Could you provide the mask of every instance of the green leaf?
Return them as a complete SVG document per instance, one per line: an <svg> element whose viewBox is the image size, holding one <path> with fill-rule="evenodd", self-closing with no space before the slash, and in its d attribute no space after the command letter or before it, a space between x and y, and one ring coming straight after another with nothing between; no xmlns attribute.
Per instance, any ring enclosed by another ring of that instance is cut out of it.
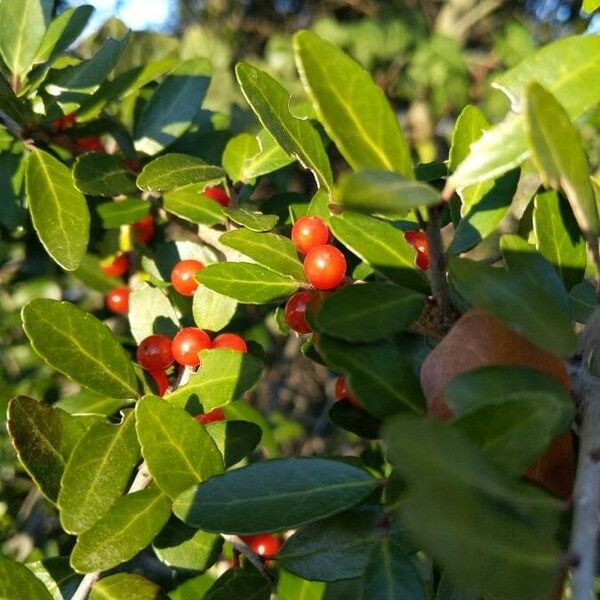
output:
<svg viewBox="0 0 600 600"><path fill-rule="evenodd" d="M570 319L560 302L543 287L543 283L533 281L518 273L508 273L502 269L468 260L453 258L449 264L449 272L453 284L461 294L474 304L494 314L509 327L526 337L529 341L551 353L561 356L568 356L575 348L576 338Z"/></svg>
<svg viewBox="0 0 600 600"><path fill-rule="evenodd" d="M190 527L177 519L172 517L153 542L153 549L160 560L171 567L177 569L184 569L196 571L204 571L212 565L218 558L222 545L223 540L219 535L198 530Z"/></svg>
<svg viewBox="0 0 600 600"><path fill-rule="evenodd" d="M242 133L231 138L227 144L223 153L222 162L224 168L231 180L235 182L244 180L243 168L246 160L256 155L260 150L258 142L256 137L247 133Z"/></svg>
<svg viewBox="0 0 600 600"><path fill-rule="evenodd" d="M268 579L259 574L256 570L252 569L233 568L226 571L214 584L206 593L203 600L228 600L242 598L245 600L268 600L271 596L271 585Z"/></svg>
<svg viewBox="0 0 600 600"><path fill-rule="evenodd" d="M319 336L318 347L319 353L333 370L347 374L350 387L368 413L377 418L384 418L401 411L408 411L419 414L424 413L424 402L418 378L412 370L409 359L401 350L397 342L387 341L369 344L352 344L325 336Z"/></svg>
<svg viewBox="0 0 600 600"><path fill-rule="evenodd" d="M398 121L383 92L373 81L369 73L335 45L308 31L301 31L294 36L294 49L296 61L302 82L311 99L320 120L346 160L354 170L367 169L379 169L397 172L409 178L413 178L413 173L409 148L399 126Z"/></svg>
<svg viewBox="0 0 600 600"><path fill-rule="evenodd" d="M75 270L81 262L86 251L89 236L90 218L85 198L77 189L73 183L70 170L50 154L38 149L32 149L27 162L26 177L27 200L33 224L44 246L52 258L63 268L70 271Z"/></svg>
<svg viewBox="0 0 600 600"><path fill-rule="evenodd" d="M86 286L94 290L105 293L123 284L119 279L107 276L101 270L100 260L98 256L90 254L85 254L78 268L72 274Z"/></svg>
<svg viewBox="0 0 600 600"><path fill-rule="evenodd" d="M351 342L372 342L391 337L407 328L418 318L424 307L425 299L422 295L398 286L384 283L366 283L348 286L325 297L318 309L310 319L314 331Z"/></svg>
<svg viewBox="0 0 600 600"><path fill-rule="evenodd" d="M98 394L84 388L80 392L64 398L53 404L53 408L58 408L72 415L93 415L110 416L126 406L131 401L111 398L102 394Z"/></svg>
<svg viewBox="0 0 600 600"><path fill-rule="evenodd" d="M297 249L289 238L271 233L259 233L243 229L225 232L219 238L219 242L237 250L263 266L278 274L287 276L299 281L305 281L305 277L302 264L299 259Z"/></svg>
<svg viewBox="0 0 600 600"><path fill-rule="evenodd" d="M590 14L596 10L600 7L600 0L583 0L582 6L582 10Z"/></svg>
<svg viewBox="0 0 600 600"><path fill-rule="evenodd" d="M210 265L197 273L196 280L200 283L221 294L228 296L246 304L266 304L289 296L295 292L299 286L298 282L257 264L241 263L221 263Z"/></svg>
<svg viewBox="0 0 600 600"><path fill-rule="evenodd" d="M361 409L356 407L349 402L345 401L334 402L329 411L329 418L333 424L366 439L378 439L380 436L380 430L381 422L370 415Z"/></svg>
<svg viewBox="0 0 600 600"><path fill-rule="evenodd" d="M94 391L116 398L128 399L137 396L137 381L132 363L114 335L107 326L92 315L69 303L46 299L37 299L30 302L23 308L22 315L24 330L37 354L51 366L68 377Z"/></svg>
<svg viewBox="0 0 600 600"><path fill-rule="evenodd" d="M79 536L71 556L71 564L77 572L90 573L107 570L128 560L149 545L168 520L170 515L171 501L155 485L151 486L141 491L125 495L117 499L108 513L92 527Z"/></svg>
<svg viewBox="0 0 600 600"><path fill-rule="evenodd" d="M532 81L536 81L548 89L565 109L570 118L575 119L597 104L600 99L600 81L594 76L600 66L600 37L595 35L566 37L545 46L497 79L495 84L507 94L517 109L526 87ZM476 142L472 144L470 153L450 179L451 184L459 188L495 178L526 160L530 155L525 139L523 113L511 114L502 122L489 130ZM560 64L561 68L557 69L555 64Z"/></svg>
<svg viewBox="0 0 600 600"><path fill-rule="evenodd" d="M0 555L0 598L7 600L18 600L26 598L29 600L52 600L52 596L41 581L24 565Z"/></svg>
<svg viewBox="0 0 600 600"><path fill-rule="evenodd" d="M170 153L155 159L146 165L137 179L137 184L140 189L146 191L168 191L188 185L220 180L225 176L225 172L219 167L207 164L199 158L184 154Z"/></svg>
<svg viewBox="0 0 600 600"><path fill-rule="evenodd" d="M82 579L81 575L74 572L70 566L68 557L53 557L33 562L29 562L25 564L45 586L52 596L53 600L70 600L75 593Z"/></svg>
<svg viewBox="0 0 600 600"><path fill-rule="evenodd" d="M362 212L382 214L388 214L399 218L404 216L410 211L416 208L430 206L440 202L440 193L430 185L411 179L407 179L398 174L387 171L364 170L358 172L345 175L341 178L336 190L336 198L338 202L351 209Z"/></svg>
<svg viewBox="0 0 600 600"><path fill-rule="evenodd" d="M205 184L192 184L164 193L163 198L163 205L165 210L194 223L199 223L211 226L225 221L225 216L223 207L217 202L202 195L202 190Z"/></svg>
<svg viewBox="0 0 600 600"><path fill-rule="evenodd" d="M598 302L594 285L589 280L585 280L573 287L568 297L570 313L573 319L580 323L586 323L598 305Z"/></svg>
<svg viewBox="0 0 600 600"><path fill-rule="evenodd" d="M68 8L50 22L35 56L36 62L51 62L71 46L83 31L95 9L89 5L84 5L72 8Z"/></svg>
<svg viewBox="0 0 600 600"><path fill-rule="evenodd" d="M102 226L106 229L118 228L122 225L127 225L132 224L140 220L149 214L151 210L151 205L148 201L133 197L130 197L123 200L105 202L98 204L95 208L102 223Z"/></svg>
<svg viewBox="0 0 600 600"><path fill-rule="evenodd" d="M128 316L132 335L138 345L147 337L153 334L164 334L172 339L181 327L176 312L167 296L159 289L152 286L145 282L139 282L130 293Z"/></svg>
<svg viewBox="0 0 600 600"><path fill-rule="evenodd" d="M567 289L571 289L574 285L582 281L587 261L585 242L575 221L571 210L566 200L555 191L536 194L534 202L533 220L537 249L557 270Z"/></svg>
<svg viewBox="0 0 600 600"><path fill-rule="evenodd" d="M574 416L573 404L568 393L554 380L534 370L518 367L491 366L464 373L454 378L445 390L445 399L457 417L452 423L480 448L490 461L509 473L518 476L540 456L554 438L570 427ZM485 396L480 395L482 388L486 390Z"/></svg>
<svg viewBox="0 0 600 600"><path fill-rule="evenodd" d="M570 204L576 219L585 237L589 239L596 239L600 230L600 221L594 193L589 176L589 170L579 133L571 121L568 114L551 93L535 82L527 87L525 106L525 127L526 137L533 161L545 186L563 190Z"/></svg>
<svg viewBox="0 0 600 600"><path fill-rule="evenodd" d="M131 573L118 573L101 579L95 583L89 596L89 600L121 600L125 598L128 600L161 600L164 596L159 585L139 575Z"/></svg>
<svg viewBox="0 0 600 600"><path fill-rule="evenodd" d="M26 210L24 206L22 190L23 190L24 168L26 163L21 156L7 152L0 152L0 187L3 191L3 198L0 204L0 221L5 227L11 231L26 224ZM0 127L0 135L3 130ZM2 107L0 97L0 108Z"/></svg>
<svg viewBox="0 0 600 600"><path fill-rule="evenodd" d="M265 215L261 213L244 208L227 208L224 212L231 221L248 229L255 232L262 232L269 231L275 227L279 219L276 215Z"/></svg>
<svg viewBox="0 0 600 600"><path fill-rule="evenodd" d="M243 94L263 126L286 152L296 158L303 167L312 171L319 186L331 190L333 182L330 164L322 140L315 128L306 120L296 118L289 111L289 95L284 87L263 71L247 63L241 62L236 67L236 74Z"/></svg>
<svg viewBox="0 0 600 600"><path fill-rule="evenodd" d="M210 331L219 331L228 325L234 316L236 312L238 304L236 300L218 293L205 286L199 286L194 294L193 300L192 311L197 327Z"/></svg>
<svg viewBox="0 0 600 600"><path fill-rule="evenodd" d="M204 598L207 591L211 588L214 583L214 579L208 574L205 574L189 579L184 583L180 585L174 590L169 593L168 597L172 600L197 600L200 598Z"/></svg>
<svg viewBox="0 0 600 600"><path fill-rule="evenodd" d="M374 548L364 571L361 582L359 600L426 600L427 596L423 583L417 572L407 557L403 545L388 537L384 537Z"/></svg>
<svg viewBox="0 0 600 600"><path fill-rule="evenodd" d="M462 190L463 202L463 217L460 221L447 253L456 255L471 249L495 232L511 206L520 178L520 169L514 169L501 176L496 180L483 182Z"/></svg>
<svg viewBox="0 0 600 600"><path fill-rule="evenodd" d="M342 215L332 217L330 221L330 227L335 237L366 263L383 276L393 282L424 293L429 293L429 284L427 278L422 272L417 270L414 263L416 252L406 241L402 232L389 223L367 215L346 211Z"/></svg>
<svg viewBox="0 0 600 600"><path fill-rule="evenodd" d="M223 462L217 447L211 437L201 425L183 409L159 398L147 396L138 402L136 409L136 426L144 458L150 472L159 488L170 497L174 498L193 485L223 471Z"/></svg>
<svg viewBox="0 0 600 600"><path fill-rule="evenodd" d="M73 168L73 177L77 188L85 194L111 197L135 192L137 189L133 175L124 167L122 159L116 156L98 153L87 153L77 158Z"/></svg>
<svg viewBox="0 0 600 600"><path fill-rule="evenodd" d="M277 586L277 597L283 600L323 600L326 586L324 582L313 581L309 581L302 579L291 573L282 569L279 572L279 576Z"/></svg>
<svg viewBox="0 0 600 600"><path fill-rule="evenodd" d="M449 155L448 171L454 172L460 164L468 155L470 150L471 144L481 137L485 129L489 128L489 123L482 112L477 106L471 105L467 105L460 114L457 119L454 128Z"/></svg>
<svg viewBox="0 0 600 600"><path fill-rule="evenodd" d="M206 482L189 489L178 497L173 506L174 513L188 524L213 532L248 534L292 528L333 515L353 506L369 495L380 483L363 469L342 462L319 458L289 458L259 462L212 478Z"/></svg>
<svg viewBox="0 0 600 600"><path fill-rule="evenodd" d="M224 465L226 469L234 465L252 453L261 441L262 431L258 425L250 422L238 420L228 420L207 424L206 429L212 438L223 456Z"/></svg>
<svg viewBox="0 0 600 600"><path fill-rule="evenodd" d="M260 148L257 154L244 160L241 176L243 181L247 181L255 178L275 171L288 165L295 160L289 155L265 129L261 129L256 139Z"/></svg>
<svg viewBox="0 0 600 600"><path fill-rule="evenodd" d="M279 447L274 436L270 425L261 412L243 400L239 400L230 403L224 406L223 410L225 417L228 421L236 419L243 420L254 423L260 428L262 433L261 446L270 458L275 458L279 456Z"/></svg>
<svg viewBox="0 0 600 600"><path fill-rule="evenodd" d="M84 427L74 418L64 411L24 396L20 396L11 400L8 406L7 419L8 432L21 463L44 495L52 502L56 502L64 469L73 449L85 431Z"/></svg>
<svg viewBox="0 0 600 600"><path fill-rule="evenodd" d="M114 501L122 495L140 455L140 450L135 431L135 419L133 411L128 411L121 424L117 425L101 422L91 427L81 439L73 451L64 471L58 501L62 526L67 532L77 534L87 530L108 512Z"/></svg>
<svg viewBox="0 0 600 600"><path fill-rule="evenodd" d="M145 256L142 259L142 265L145 271L158 280L170 283L170 278L173 268L179 261L191 259L196 260L206 265L217 261L217 256L214 250L210 246L196 243L191 241L177 241L161 243L154 246L155 253L153 260Z"/></svg>
<svg viewBox="0 0 600 600"><path fill-rule="evenodd" d="M258 382L262 372L262 364L260 360L249 354L226 349L203 350L200 354L202 367L192 375L185 386L165 396L166 400L179 406L194 414L201 412L207 412L239 399Z"/></svg>
<svg viewBox="0 0 600 600"><path fill-rule="evenodd" d="M36 56L37 51L43 39L53 6L50 0L1 0L0 5L0 54L10 72L18 76L24 75L30 68Z"/></svg>
<svg viewBox="0 0 600 600"><path fill-rule="evenodd" d="M333 581L361 576L367 564L370 554L383 535L383 531L378 525L382 518L383 514L379 507L367 507L349 511L303 527L297 531L286 541L277 554L277 559L285 569L305 579L323 581Z"/></svg>
<svg viewBox="0 0 600 600"><path fill-rule="evenodd" d="M558 576L560 551L555 539L563 504L526 484L507 478L487 462L478 450L456 430L433 420L398 415L385 424L384 432L389 458L408 485L408 493L403 497L400 517L414 540L429 555L455 580L496 597L541 599L548 598Z"/></svg>
<svg viewBox="0 0 600 600"><path fill-rule="evenodd" d="M135 144L136 150L152 156L158 154L183 134L190 126L194 118L199 112L210 82L211 69L210 64L205 58L194 58L180 63L163 81L153 94L143 110L137 122L135 133Z"/></svg>

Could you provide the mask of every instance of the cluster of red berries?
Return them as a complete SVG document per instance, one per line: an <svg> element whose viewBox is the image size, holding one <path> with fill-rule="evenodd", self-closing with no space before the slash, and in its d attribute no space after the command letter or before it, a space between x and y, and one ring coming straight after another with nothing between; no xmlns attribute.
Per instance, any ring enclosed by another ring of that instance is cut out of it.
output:
<svg viewBox="0 0 600 600"><path fill-rule="evenodd" d="M127 253L118 253L101 262L101 270L105 275L115 278L123 277L130 270L130 261ZM119 286L110 290L107 294L105 300L106 305L109 310L116 314L125 314L129 308L129 288L124 286ZM131 225L132 234L136 242L146 244L153 238L155 230L152 216L149 215Z"/></svg>

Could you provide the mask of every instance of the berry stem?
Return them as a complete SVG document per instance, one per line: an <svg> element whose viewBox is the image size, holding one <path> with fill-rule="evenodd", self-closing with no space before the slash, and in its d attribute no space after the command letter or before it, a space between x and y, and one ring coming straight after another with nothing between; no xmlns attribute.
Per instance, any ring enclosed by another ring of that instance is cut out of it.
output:
<svg viewBox="0 0 600 600"><path fill-rule="evenodd" d="M446 275L446 261L441 233L441 215L444 205L442 204L428 208L428 220L426 226L426 233L428 241L430 257L430 274L431 278L432 294L443 315L449 315L452 311L449 298L449 292L448 283Z"/></svg>
<svg viewBox="0 0 600 600"><path fill-rule="evenodd" d="M234 551L244 555L247 559L257 570L271 581L275 580L272 574L267 568L261 557L257 554L238 536L233 535L221 534L224 540L230 543Z"/></svg>

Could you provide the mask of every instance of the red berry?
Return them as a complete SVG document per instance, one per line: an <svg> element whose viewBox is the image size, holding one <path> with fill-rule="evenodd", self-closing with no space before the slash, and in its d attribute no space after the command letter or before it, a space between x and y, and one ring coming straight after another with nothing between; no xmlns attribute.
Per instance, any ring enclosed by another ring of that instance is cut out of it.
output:
<svg viewBox="0 0 600 600"><path fill-rule="evenodd" d="M51 124L52 128L56 131L62 131L70 127L76 122L77 118L75 113L71 113L58 119L54 120Z"/></svg>
<svg viewBox="0 0 600 600"><path fill-rule="evenodd" d="M314 292L307 290L294 293L288 300L285 307L284 312L286 322L291 329L301 334L311 333L311 329L306 319L306 311L309 304L314 296Z"/></svg>
<svg viewBox="0 0 600 600"><path fill-rule="evenodd" d="M123 253L121 253L105 259L101 263L101 271L106 275L110 277L120 277L127 272L129 265L129 261L127 255Z"/></svg>
<svg viewBox="0 0 600 600"><path fill-rule="evenodd" d="M182 260L175 265L171 273L171 281L176 291L185 296L192 296L198 287L198 283L195 279L195 274L204 268L204 264L196 260L188 259L190 260Z"/></svg>
<svg viewBox="0 0 600 600"><path fill-rule="evenodd" d="M341 376L336 380L335 387L335 395L337 400L346 400L350 403L357 408L362 408L360 402L356 396L352 392L349 388L347 383L347 379L345 376Z"/></svg>
<svg viewBox="0 0 600 600"><path fill-rule="evenodd" d="M212 348L226 348L244 353L247 352L247 345L244 339L238 335L230 333L223 333L218 336L213 340L212 344Z"/></svg>
<svg viewBox="0 0 600 600"><path fill-rule="evenodd" d="M200 359L198 355L201 350L210 349L212 345L208 334L203 330L193 327L186 327L179 331L172 341L172 353L175 359L179 364L187 366L195 366L200 363Z"/></svg>
<svg viewBox="0 0 600 600"><path fill-rule="evenodd" d="M169 382L168 378L166 374L163 370L154 370L149 372L149 374L155 382L158 393L159 396L163 396L169 388Z"/></svg>
<svg viewBox="0 0 600 600"><path fill-rule="evenodd" d="M304 272L309 282L318 289L323 290L328 290L336 288L344 281L346 270L346 261L344 256L338 249L331 245L321 245L313 248L308 252L304 260Z"/></svg>
<svg viewBox="0 0 600 600"><path fill-rule="evenodd" d="M76 143L79 149L84 152L91 152L104 153L105 149L99 137L85 137L76 139Z"/></svg>
<svg viewBox="0 0 600 600"><path fill-rule="evenodd" d="M411 230L404 233L404 237L408 244L412 246L417 251L417 255L415 259L415 263L418 268L422 270L427 270L429 267L429 249L427 236L423 231Z"/></svg>
<svg viewBox="0 0 600 600"><path fill-rule="evenodd" d="M223 187L219 186L214 186L212 187L208 187L203 190L203 195L207 197L216 201L224 207L229 207L230 199Z"/></svg>
<svg viewBox="0 0 600 600"><path fill-rule="evenodd" d="M131 226L133 235L135 241L142 244L146 244L150 242L154 236L155 230L152 216L148 215Z"/></svg>
<svg viewBox="0 0 600 600"><path fill-rule="evenodd" d="M291 238L298 251L303 254L307 253L314 247L327 244L330 240L330 232L328 227L324 221L318 217L312 216L303 216L296 221L292 228L291 234Z"/></svg>
<svg viewBox="0 0 600 600"><path fill-rule="evenodd" d="M147 337L139 344L137 351L137 359L142 368L151 371L165 370L173 361L173 356L171 346L171 341L167 336L159 334L155 334Z"/></svg>
<svg viewBox="0 0 600 600"><path fill-rule="evenodd" d="M106 305L109 310L116 314L123 314L127 312L129 307L129 289L125 287L117 287L110 290L106 296Z"/></svg>
<svg viewBox="0 0 600 600"><path fill-rule="evenodd" d="M141 165L140 164L136 159L125 159L122 161L122 165L129 170L135 173L139 173L141 169Z"/></svg>
<svg viewBox="0 0 600 600"><path fill-rule="evenodd" d="M281 546L281 541L278 537L268 533L248 536L240 536L242 540L246 543L251 550L260 556L266 558L271 558L275 556Z"/></svg>
<svg viewBox="0 0 600 600"><path fill-rule="evenodd" d="M204 414L200 414L195 417L201 425L206 425L213 422L224 421L225 417L223 410L220 408L216 408L209 412Z"/></svg>

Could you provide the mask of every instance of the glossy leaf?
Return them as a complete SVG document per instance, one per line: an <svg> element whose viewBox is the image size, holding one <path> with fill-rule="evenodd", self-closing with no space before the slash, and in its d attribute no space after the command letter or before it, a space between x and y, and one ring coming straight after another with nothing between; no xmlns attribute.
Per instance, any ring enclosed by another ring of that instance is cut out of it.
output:
<svg viewBox="0 0 600 600"><path fill-rule="evenodd" d="M467 105L460 114L457 119L454 128L449 155L449 161L448 168L450 172L454 172L462 161L468 156L471 144L481 137L483 131L489 127L489 123L482 112L477 106L471 105Z"/></svg>
<svg viewBox="0 0 600 600"><path fill-rule="evenodd" d="M154 538L168 520L170 514L171 502L156 486L152 485L146 489L120 497L113 505L108 513L92 527L79 536L71 556L71 564L76 571L86 573L108 570L130 559L151 543Z"/></svg>
<svg viewBox="0 0 600 600"><path fill-rule="evenodd" d="M348 211L339 216L332 217L329 224L334 236L365 262L387 279L393 282L424 293L429 293L429 284L424 274L417 270L414 263L416 252L405 240L402 232L389 223L370 216Z"/></svg>
<svg viewBox="0 0 600 600"><path fill-rule="evenodd" d="M278 219L277 215L267 215L244 208L227 208L224 213L235 223L255 232L262 232L269 231L277 225Z"/></svg>
<svg viewBox="0 0 600 600"><path fill-rule="evenodd" d="M600 230L600 220L593 190L589 176L587 161L579 134L565 110L559 103L554 96L536 82L527 87L525 106L525 127L526 137L533 161L546 187L561 188L568 199L579 226L586 237L597 236Z"/></svg>
<svg viewBox="0 0 600 600"><path fill-rule="evenodd" d="M116 398L134 398L137 393L137 382L132 364L116 338L107 326L90 314L69 303L46 299L36 299L27 304L22 311L23 327L36 353L55 369L92 390Z"/></svg>
<svg viewBox="0 0 600 600"><path fill-rule="evenodd" d="M194 58L181 63L171 71L155 91L143 110L137 122L135 132L135 147L139 151L152 156L158 154L185 132L190 126L193 119L198 113L209 86L211 71L209 62L203 58Z"/></svg>
<svg viewBox="0 0 600 600"><path fill-rule="evenodd" d="M385 537L374 547L362 577L359 598L361 600L371 600L375 598L379 600L427 600L427 595L423 583L419 575L405 554L403 546L390 537Z"/></svg>
<svg viewBox="0 0 600 600"><path fill-rule="evenodd" d="M374 82L366 70L336 46L309 31L302 31L294 36L294 52L301 79L312 101L318 116L330 136L353 169L381 169L400 173L406 177L413 177L409 148L401 131L396 117L382 91Z"/></svg>
<svg viewBox="0 0 600 600"><path fill-rule="evenodd" d="M148 336L154 334L164 334L171 338L181 329L177 314L168 298L160 289L153 287L145 282L140 282L130 291L128 317L132 335L138 345Z"/></svg>
<svg viewBox="0 0 600 600"><path fill-rule="evenodd" d="M53 6L50 0L3 0L0 4L0 55L11 73L21 76L25 74L30 68L35 59L36 53L43 39Z"/></svg>
<svg viewBox="0 0 600 600"><path fill-rule="evenodd" d="M257 264L241 263L221 263L208 266L197 274L196 278L198 282L221 294L228 296L246 304L263 304L275 301L289 296L297 290L299 286L298 282Z"/></svg>
<svg viewBox="0 0 600 600"><path fill-rule="evenodd" d="M91 391L84 388L79 392L63 398L54 404L54 408L58 408L72 415L92 415L111 416L131 402L131 401L112 398Z"/></svg>
<svg viewBox="0 0 600 600"><path fill-rule="evenodd" d="M271 585L268 579L259 574L256 570L234 568L226 571L213 585L204 596L204 600L227 600L235 598L243 598L249 600L269 600L271 593Z"/></svg>
<svg viewBox="0 0 600 600"><path fill-rule="evenodd" d="M27 201L34 227L42 243L52 258L63 268L70 271L75 270L81 262L86 251L89 236L90 218L85 198L74 185L69 169L50 154L35 148L30 154L27 162L26 179Z"/></svg>
<svg viewBox="0 0 600 600"><path fill-rule="evenodd" d="M41 581L36 576L32 571L22 564L0 555L0 598L8 600L15 600L19 598L27 598L27 600L52 600L52 596Z"/></svg>
<svg viewBox="0 0 600 600"><path fill-rule="evenodd" d="M266 73L247 63L242 62L237 65L236 74L243 94L263 126L286 152L296 158L303 167L312 171L319 186L329 190L332 186L332 176L330 164L321 139L315 128L306 120L296 118L289 111L289 95L285 88Z"/></svg>
<svg viewBox="0 0 600 600"><path fill-rule="evenodd" d="M147 396L138 402L136 409L136 426L144 458L150 472L159 488L170 497L174 498L189 487L223 471L223 464L221 456L211 437L199 423L183 409L159 398L151 396Z"/></svg>
<svg viewBox="0 0 600 600"><path fill-rule="evenodd" d="M172 517L153 542L153 550L161 561L173 568L197 571L204 571L212 565L218 558L222 545L223 540L219 535L192 528Z"/></svg>
<svg viewBox="0 0 600 600"><path fill-rule="evenodd" d="M44 585L54 600L71 600L82 579L81 575L74 572L70 566L68 557L53 557L44 559L39 561L26 563L26 565Z"/></svg>
<svg viewBox="0 0 600 600"><path fill-rule="evenodd" d="M379 483L363 469L341 462L319 458L290 458L259 462L212 478L206 482L185 492L176 499L173 509L176 515L189 524L208 531L249 534L292 528L335 514L353 506L372 492ZM269 480L269 487L263 484Z"/></svg>
<svg viewBox="0 0 600 600"><path fill-rule="evenodd" d="M250 422L239 420L227 420L225 421L211 423L206 426L207 431L213 439L222 455L225 468L231 467L252 453L261 441L262 433L261 428L257 425Z"/></svg>
<svg viewBox="0 0 600 600"><path fill-rule="evenodd" d="M408 491L402 502L401 517L412 538L457 581L499 597L548 598L558 574L560 550L554 538L559 522L561 503L524 484L504 477L482 457L481 453L455 430L432 420L398 415L385 424L384 434L390 459L407 483Z"/></svg>
<svg viewBox="0 0 600 600"><path fill-rule="evenodd" d="M245 161L258 153L260 148L256 137L248 133L241 133L230 139L224 150L222 160L223 166L229 177L233 182L244 181L244 174L243 170Z"/></svg>
<svg viewBox="0 0 600 600"><path fill-rule="evenodd" d="M208 164L196 157L183 154L170 153L155 159L146 165L138 177L137 182L138 187L145 191L168 191L188 185L218 180L225 176L225 172L219 167Z"/></svg>
<svg viewBox="0 0 600 600"><path fill-rule="evenodd" d="M557 270L567 289L571 289L574 285L580 282L583 278L587 261L585 242L575 221L571 210L565 199L556 192L551 191L536 195L534 202L533 222L537 248L540 252Z"/></svg>
<svg viewBox="0 0 600 600"><path fill-rule="evenodd" d="M299 259L296 248L289 238L271 233L258 233L243 229L239 229L222 234L219 239L221 243L237 250L263 266L278 274L287 276L299 281L304 281L305 277L302 264Z"/></svg>
<svg viewBox="0 0 600 600"><path fill-rule="evenodd" d="M276 141L265 129L262 129L256 138L260 149L254 156L247 158L244 162L242 172L242 180L245 181L273 172L290 164L294 160Z"/></svg>
<svg viewBox="0 0 600 600"><path fill-rule="evenodd" d="M73 451L65 469L58 498L61 523L67 532L78 534L87 530L109 511L114 501L122 495L130 478L135 465L139 459L140 451L135 429L135 416L131 410L124 418L121 424L117 425L101 422L91 427L81 439Z"/></svg>
<svg viewBox="0 0 600 600"><path fill-rule="evenodd" d="M8 433L21 463L45 496L53 502L57 501L62 476L67 462L74 448L85 432L84 427L68 413L44 403L22 396L11 399L8 407L7 418Z"/></svg>
<svg viewBox="0 0 600 600"><path fill-rule="evenodd" d="M372 342L391 337L405 329L418 319L424 307L425 299L422 295L398 286L384 283L367 283L348 286L324 298L318 309L310 318L313 330L322 333L351 342Z"/></svg>
<svg viewBox="0 0 600 600"><path fill-rule="evenodd" d="M461 194L463 198L463 216L458 225L451 243L448 249L449 254L459 254L471 249L494 233L510 209L516 192L520 177L520 169L514 169L504 174L494 181L483 182L462 190Z"/></svg>
<svg viewBox="0 0 600 600"><path fill-rule="evenodd" d="M102 226L106 229L118 228L122 225L127 225L135 223L150 214L151 208L151 202L134 197L130 197L123 200L115 201L112 200L98 204L95 208L102 223Z"/></svg>
<svg viewBox="0 0 600 600"><path fill-rule="evenodd" d="M123 165L123 161L118 157L106 154L96 153L88 153L78 157L73 167L73 176L77 189L86 194L108 197L131 193L137 191L134 177Z"/></svg>
<svg viewBox="0 0 600 600"><path fill-rule="evenodd" d="M561 304L542 285L527 279L524 275L507 273L503 270L472 261L454 258L449 265L449 271L453 284L464 297L474 304L493 313L509 327L524 335L530 342L556 355L567 356L574 350L577 341L568 315Z"/></svg>
<svg viewBox="0 0 600 600"><path fill-rule="evenodd" d="M172 600L198 600L198 598L204 598L206 593L212 586L215 580L210 574L204 574L190 579L180 585L174 590L169 593L168 597Z"/></svg>
<svg viewBox="0 0 600 600"><path fill-rule="evenodd" d="M412 370L407 356L402 353L398 343L390 341L368 344L352 344L325 336L320 336L317 346L320 354L331 368L347 375L350 388L359 399L367 412L377 418L383 418L401 411L407 411L419 414L424 413L424 402L418 378Z"/></svg>
<svg viewBox="0 0 600 600"><path fill-rule="evenodd" d="M193 300L192 311L197 327L210 331L218 331L226 327L235 315L238 305L236 300L218 293L205 286L200 285L194 294Z"/></svg>
<svg viewBox="0 0 600 600"><path fill-rule="evenodd" d="M380 430L381 422L370 415L361 409L356 407L347 401L336 401L331 407L329 411L329 418L333 424L366 439L378 439L380 436Z"/></svg>
<svg viewBox="0 0 600 600"><path fill-rule="evenodd" d="M202 367L193 375L185 386L165 396L166 400L186 409L193 414L198 414L202 408L207 412L239 399L258 382L262 371L262 363L252 355L227 349L204 350L200 354Z"/></svg>
<svg viewBox="0 0 600 600"><path fill-rule="evenodd" d="M367 564L371 552L379 542L384 532L377 526L382 516L381 509L373 507L367 507L342 513L321 521L302 527L291 536L280 549L277 555L278 560L284 568L302 578L321 581L333 581L361 576Z"/></svg>
<svg viewBox="0 0 600 600"><path fill-rule="evenodd" d="M120 600L124 598L128 600L161 600L164 596L159 585L137 574L131 573L118 573L101 579L95 583L89 596L89 600Z"/></svg>
<svg viewBox="0 0 600 600"><path fill-rule="evenodd" d="M600 101L600 84L594 76L600 65L600 40L597 35L565 37L540 49L496 80L496 85L508 95L513 103L519 102L528 83L535 80L548 89L565 109L570 118L576 119ZM523 114L509 114L505 120L492 128L471 146L471 152L450 179L450 183L459 188L497 177L520 164L530 156L525 139ZM554 67L560 63L560 70Z"/></svg>
<svg viewBox="0 0 600 600"><path fill-rule="evenodd" d="M303 579L283 569L279 571L279 576L277 586L277 597L283 600L323 600L326 586L324 582L310 581Z"/></svg>

